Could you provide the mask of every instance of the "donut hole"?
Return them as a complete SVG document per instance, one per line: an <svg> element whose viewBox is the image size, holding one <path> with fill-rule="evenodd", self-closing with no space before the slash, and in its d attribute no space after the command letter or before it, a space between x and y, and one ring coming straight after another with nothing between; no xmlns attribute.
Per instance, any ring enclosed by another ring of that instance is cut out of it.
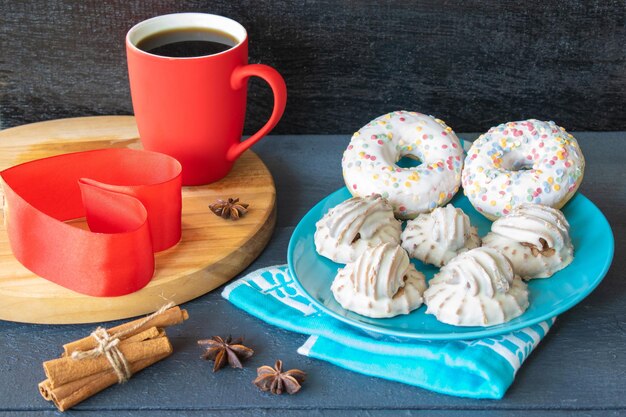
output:
<svg viewBox="0 0 626 417"><path fill-rule="evenodd" d="M402 155L398 161L397 160L396 165L400 168L414 168L422 164L422 162L420 159L413 155L408 154L406 155Z"/></svg>
<svg viewBox="0 0 626 417"><path fill-rule="evenodd" d="M513 172L533 170L534 164L532 160L527 159L525 155L518 151L512 151L503 155L501 161L501 168Z"/></svg>

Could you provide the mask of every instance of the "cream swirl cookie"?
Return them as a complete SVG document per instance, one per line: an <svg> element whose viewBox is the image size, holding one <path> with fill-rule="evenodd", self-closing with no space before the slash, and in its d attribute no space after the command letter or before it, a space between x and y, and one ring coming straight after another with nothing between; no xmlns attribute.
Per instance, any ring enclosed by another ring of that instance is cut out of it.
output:
<svg viewBox="0 0 626 417"><path fill-rule="evenodd" d="M481 246L481 241L476 228L471 226L469 217L460 209L450 204L446 206L434 209L431 213L420 214L416 219L408 221L401 236L402 246L408 253L410 257L417 259L425 263L440 267L460 253Z"/></svg>
<svg viewBox="0 0 626 417"><path fill-rule="evenodd" d="M532 119L524 121L505 123L492 128L473 143L465 160L462 176L462 182L465 194L476 209L488 218L492 220L510 213L513 207L526 202L541 204L560 209L575 193L583 179L585 163L583 155L575 138L553 122L545 122Z"/></svg>
<svg viewBox="0 0 626 417"><path fill-rule="evenodd" d="M524 279L541 278L546 278L570 264L573 259L573 247L569 233L569 224L561 211L547 206L535 204L523 204L514 208L511 213L504 217L498 219L492 224L491 232L484 237L483 244L500 251L511 261L515 272Z"/></svg>
<svg viewBox="0 0 626 417"><path fill-rule="evenodd" d="M342 163L343 176L347 187L354 196L363 196L379 194L390 201L397 217L404 219L414 218L420 213L428 212L438 206L446 204L459 189L463 159L463 151L459 140L453 131L443 121L420 113L404 111L397 111L376 118L354 134L349 145L343 154ZM421 165L410 168L402 168L395 164L405 156L421 161Z"/></svg>
<svg viewBox="0 0 626 417"><path fill-rule="evenodd" d="M316 231L314 237L316 249L319 254L339 263L347 263L353 261L368 248L379 244L388 242L396 244L400 244L401 222L395 219L391 205L379 195L363 197L354 197L345 201L331 209L316 223Z"/></svg>
<svg viewBox="0 0 626 417"><path fill-rule="evenodd" d="M522 314L529 307L527 286L520 277L515 275L509 260L501 253L492 248L480 247L460 254L443 267L429 282L429 286L424 295L427 308L426 314L434 314L439 321L456 326L488 326L506 322Z"/></svg>
<svg viewBox="0 0 626 417"><path fill-rule="evenodd" d="M424 275L416 270L410 262L407 253L399 246L388 242L366 250L353 262L340 269L331 286L332 293L337 301L343 308L368 317L377 318L392 317L401 314L407 314L422 305L423 301L422 295L426 287Z"/></svg>

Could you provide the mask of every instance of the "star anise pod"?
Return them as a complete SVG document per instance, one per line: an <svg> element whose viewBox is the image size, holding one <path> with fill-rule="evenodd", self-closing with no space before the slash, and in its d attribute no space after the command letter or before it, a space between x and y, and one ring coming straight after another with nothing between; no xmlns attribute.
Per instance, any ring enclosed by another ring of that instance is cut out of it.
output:
<svg viewBox="0 0 626 417"><path fill-rule="evenodd" d="M216 203L209 205L210 210L215 214L225 219L229 219L235 220L239 219L242 215L246 214L248 210L249 204L245 203L239 202L239 198L228 198L228 201L218 199Z"/></svg>
<svg viewBox="0 0 626 417"><path fill-rule="evenodd" d="M540 254L544 256L549 257L555 254L555 248L549 248L546 240L542 238L538 239L543 247L540 249L531 243L525 242L521 242L521 246L529 247L533 256L536 257Z"/></svg>
<svg viewBox="0 0 626 417"><path fill-rule="evenodd" d="M243 339L239 338L234 340L229 335L225 340L219 336L214 336L210 339L200 340L197 343L207 349L201 357L204 359L214 361L213 372L216 372L228 364L232 367L237 368L243 368L241 361L253 356L254 351L242 344Z"/></svg>
<svg viewBox="0 0 626 417"><path fill-rule="evenodd" d="M282 361L277 359L274 368L266 365L262 366L257 369L257 378L252 382L263 391L269 391L273 394L281 394L284 392L291 394L295 394L301 389L301 385L306 378L306 373L297 369L293 369L283 372L282 369Z"/></svg>

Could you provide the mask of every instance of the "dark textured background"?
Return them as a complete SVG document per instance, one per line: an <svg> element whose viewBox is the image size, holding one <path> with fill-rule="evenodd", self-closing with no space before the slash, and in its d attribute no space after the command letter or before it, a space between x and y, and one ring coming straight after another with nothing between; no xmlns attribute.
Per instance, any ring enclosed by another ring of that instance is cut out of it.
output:
<svg viewBox="0 0 626 417"><path fill-rule="evenodd" d="M134 23L152 16L174 12L199 11L225 15L241 22L248 29L251 42L250 60L275 66L285 77L289 90L287 112L274 133L350 133L377 115L402 108L433 114L445 119L456 131L482 131L499 122L532 117L554 120L571 130L626 130L626 1L475 1L359 0L233 1L225 0L203 1L74 0L22 1L0 0L0 126L4 128L30 122L62 117L99 114L126 114L132 112L125 65L124 35ZM268 115L271 104L269 89L256 79L251 85L247 132L257 130Z"/></svg>

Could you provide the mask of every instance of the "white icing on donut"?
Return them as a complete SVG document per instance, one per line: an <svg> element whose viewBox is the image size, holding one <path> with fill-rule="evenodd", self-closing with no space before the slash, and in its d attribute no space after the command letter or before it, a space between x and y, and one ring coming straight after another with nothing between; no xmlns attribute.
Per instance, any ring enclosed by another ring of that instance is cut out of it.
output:
<svg viewBox="0 0 626 417"><path fill-rule="evenodd" d="M376 318L391 317L401 314L407 314L420 306L423 302L422 295L426 287L424 275L416 270L410 262L407 253L399 246L388 242L366 250L353 262L340 269L331 286L334 297L343 308L365 316Z"/></svg>
<svg viewBox="0 0 626 417"><path fill-rule="evenodd" d="M351 193L356 196L365 196L379 193L393 205L397 218L415 218L417 214L427 212L448 202L457 191L460 185L460 178L463 160L463 151L456 135L443 121L415 112L398 111L376 118L354 134L348 147L343 155L342 164L344 180ZM400 168L395 163L406 155L421 160L421 165L411 168Z"/></svg>
<svg viewBox="0 0 626 417"><path fill-rule="evenodd" d="M396 244L400 244L401 223L395 219L391 205L379 195L364 197L354 197L345 201L331 209L316 224L316 231L314 237L316 249L319 254L339 263L347 263L353 261L368 248L383 243L390 242Z"/></svg>
<svg viewBox="0 0 626 417"><path fill-rule="evenodd" d="M573 247L569 234L569 225L561 211L547 206L535 204L522 204L512 210L510 214L497 220L492 224L491 231L483 240L484 245L501 251L512 263L515 273L525 279L540 278L546 278L570 264L573 259Z"/></svg>
<svg viewBox="0 0 626 417"><path fill-rule="evenodd" d="M532 119L527 121L509 122L492 128L473 143L466 157L462 177L464 191L470 201L478 211L493 220L511 212L512 208L522 203L529 202L560 208L574 195L583 178L585 162L581 151L575 138L551 121L545 122Z"/></svg>
<svg viewBox="0 0 626 417"><path fill-rule="evenodd" d="M461 252L478 247L481 243L476 228L471 226L469 218L462 210L450 204L444 207L437 208L430 213L421 214L415 219L408 222L401 236L402 246L409 254L413 258L420 260L425 263L432 264L440 267Z"/></svg>
<svg viewBox="0 0 626 417"><path fill-rule="evenodd" d="M509 261L499 252L491 248L481 247L462 253L453 259L446 265L429 281L429 287L424 294L425 301L428 307L426 313L435 315L437 320L449 324L461 326L488 326L506 322L522 314L528 308L528 292L527 287L520 277L515 275Z"/></svg>

